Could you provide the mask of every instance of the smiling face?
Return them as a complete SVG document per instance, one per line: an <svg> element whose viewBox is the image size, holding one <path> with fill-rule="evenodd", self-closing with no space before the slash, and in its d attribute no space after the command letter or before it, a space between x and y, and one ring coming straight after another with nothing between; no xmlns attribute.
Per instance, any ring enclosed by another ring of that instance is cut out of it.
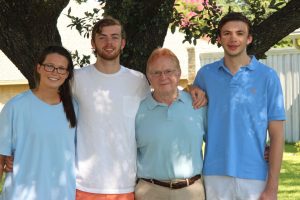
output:
<svg viewBox="0 0 300 200"><path fill-rule="evenodd" d="M177 87L179 83L181 73L180 69L174 61L170 57L164 56L160 56L155 59L152 60L148 65L147 76L154 90L154 93L159 96L172 96L177 94Z"/></svg>
<svg viewBox="0 0 300 200"><path fill-rule="evenodd" d="M222 46L223 47L225 56L234 57L247 55L246 49L248 44L252 43L252 37L249 33L248 26L247 24L241 21L229 21L221 28L220 33L218 37L218 41Z"/></svg>
<svg viewBox="0 0 300 200"><path fill-rule="evenodd" d="M51 53L46 56L42 64L37 64L37 72L39 75L39 87L57 89L62 85L69 75L68 68L68 62L67 58L57 53ZM60 68L59 72L64 71L66 71L62 69L67 69L66 73L62 74L58 74L58 68ZM55 68L51 73L51 70L49 70L49 66L55 67Z"/></svg>
<svg viewBox="0 0 300 200"><path fill-rule="evenodd" d="M95 50L97 57L107 60L114 60L119 58L121 51L124 47L125 45L125 39L122 39L121 28L121 26L117 25L113 25L109 26L104 26L101 31L101 33L97 33L96 32L95 37L91 42L92 46Z"/></svg>

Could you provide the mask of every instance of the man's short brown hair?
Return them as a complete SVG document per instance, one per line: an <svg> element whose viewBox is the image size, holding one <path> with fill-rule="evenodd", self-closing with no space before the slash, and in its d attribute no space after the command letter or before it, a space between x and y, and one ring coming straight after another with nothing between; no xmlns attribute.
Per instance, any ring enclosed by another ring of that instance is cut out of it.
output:
<svg viewBox="0 0 300 200"><path fill-rule="evenodd" d="M100 20L96 23L95 24L92 31L92 40L95 41L96 33L101 34L102 32L103 27L110 26L112 26L117 25L121 27L121 35L122 39L125 39L126 37L126 35L123 27L119 20L116 19L110 16L107 16Z"/></svg>

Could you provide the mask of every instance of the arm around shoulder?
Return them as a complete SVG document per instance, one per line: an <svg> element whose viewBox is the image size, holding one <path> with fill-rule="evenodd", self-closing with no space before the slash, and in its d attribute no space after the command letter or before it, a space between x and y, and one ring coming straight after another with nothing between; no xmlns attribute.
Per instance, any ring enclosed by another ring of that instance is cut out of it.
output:
<svg viewBox="0 0 300 200"><path fill-rule="evenodd" d="M206 106L208 101L206 95L206 93L198 87L193 85L189 85L188 87L188 91L190 94L193 100L193 106L195 109L199 109L201 107Z"/></svg>

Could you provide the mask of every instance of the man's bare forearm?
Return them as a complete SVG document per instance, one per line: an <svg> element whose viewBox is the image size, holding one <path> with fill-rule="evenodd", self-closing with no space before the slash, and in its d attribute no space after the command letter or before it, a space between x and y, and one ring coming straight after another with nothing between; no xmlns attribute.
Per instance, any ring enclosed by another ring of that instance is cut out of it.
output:
<svg viewBox="0 0 300 200"><path fill-rule="evenodd" d="M270 139L270 145L269 166L269 170L268 177L265 189L263 195L268 194L267 196L272 197L268 199L277 199L278 186L279 180L280 171L282 160L283 152L284 140L283 125L283 121L271 121L268 128Z"/></svg>

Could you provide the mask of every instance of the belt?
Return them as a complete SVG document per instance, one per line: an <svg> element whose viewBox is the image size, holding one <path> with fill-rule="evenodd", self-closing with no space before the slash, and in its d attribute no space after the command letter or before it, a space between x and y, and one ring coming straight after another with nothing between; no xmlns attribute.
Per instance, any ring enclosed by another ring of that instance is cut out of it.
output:
<svg viewBox="0 0 300 200"><path fill-rule="evenodd" d="M148 182L161 186L173 189L178 189L186 187L193 184L196 181L201 178L201 175L197 175L187 179L185 179L166 182L167 181L162 181L154 179L150 179L142 178L141 179Z"/></svg>

